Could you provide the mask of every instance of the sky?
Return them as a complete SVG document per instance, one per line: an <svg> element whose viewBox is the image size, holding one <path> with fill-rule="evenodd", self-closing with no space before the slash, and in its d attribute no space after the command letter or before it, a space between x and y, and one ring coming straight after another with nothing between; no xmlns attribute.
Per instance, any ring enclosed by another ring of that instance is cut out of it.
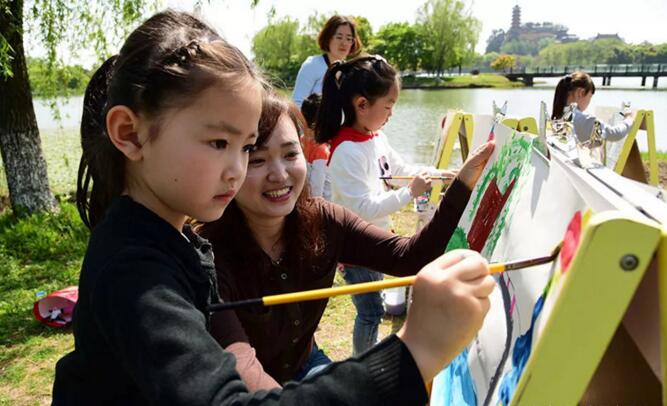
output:
<svg viewBox="0 0 667 406"><path fill-rule="evenodd" d="M512 8L518 4L522 11L522 23L547 21L567 26L570 33L585 39L593 37L599 33L610 34L618 33L626 42L635 43L646 41L653 43L667 43L667 0L635 0L631 2L619 0L560 0L557 8L553 0L518 1L514 0L464 0L476 18L481 21L482 27L476 50L482 54L486 46L486 41L492 30L500 28L508 30L511 20ZM251 44L253 35L267 24L269 9L275 8L277 18L288 16L304 22L314 13L329 15L335 13L365 16L370 22L374 31L390 22L414 22L419 8L425 1L365 0L338 0L334 2L318 0L261 0L255 9L251 9L249 0L202 0L202 15L211 24L230 42L241 49L246 55L251 56ZM159 0L167 7L189 11L194 10L194 0ZM67 61L89 66L90 57L83 55L76 61ZM38 56L41 48L28 46L30 56Z"/></svg>
<svg viewBox="0 0 667 406"><path fill-rule="evenodd" d="M552 0L517 1L513 0L464 0L471 9L473 15L481 21L482 28L477 47L477 52L484 53L486 41L493 29L502 28L506 30L510 27L512 9L517 3L522 9L522 23L549 21L567 26L570 32L585 40L600 33L610 34L617 33L629 43L639 43L645 41L656 43L667 43L667 0L636 0L631 2L618 0L562 0L557 3ZM320 14L328 15L337 12L341 14L366 16L375 31L388 22L414 22L422 1L366 0L338 0L334 2L315 0L262 0L253 11L249 6L251 0L203 0L203 16L223 34L225 38L249 55L251 51L252 36L267 24L267 14L271 7L275 8L277 17L288 16L304 21L316 11ZM191 2L169 0L165 3L170 7L192 10Z"/></svg>

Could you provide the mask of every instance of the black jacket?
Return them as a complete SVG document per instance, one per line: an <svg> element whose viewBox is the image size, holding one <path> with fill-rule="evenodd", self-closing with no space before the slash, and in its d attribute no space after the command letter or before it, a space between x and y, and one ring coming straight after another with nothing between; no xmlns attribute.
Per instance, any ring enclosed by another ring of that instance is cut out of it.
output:
<svg viewBox="0 0 667 406"><path fill-rule="evenodd" d="M235 369L235 357L222 349L207 331L209 314L205 310L208 303L218 301L211 245L186 227L182 234L149 210L125 196L114 200L105 218L93 231L80 276L79 298L74 315L75 350L57 362L53 396L53 405L241 405L252 404L319 405L335 404L396 405L418 405L426 403L426 392L419 372L408 350L398 338L392 336L359 358L335 364L322 375L298 384L289 383L281 390L248 394Z"/></svg>

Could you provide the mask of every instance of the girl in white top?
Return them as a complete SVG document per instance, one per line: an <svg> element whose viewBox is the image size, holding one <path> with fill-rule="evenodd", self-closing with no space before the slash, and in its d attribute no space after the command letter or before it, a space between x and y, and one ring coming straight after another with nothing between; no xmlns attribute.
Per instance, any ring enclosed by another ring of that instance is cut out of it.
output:
<svg viewBox="0 0 667 406"><path fill-rule="evenodd" d="M292 99L300 109L305 98L314 93L321 94L323 78L330 64L338 60L345 60L348 56L357 54L361 49L362 45L356 30L356 22L351 18L334 14L326 23L318 35L317 41L320 49L325 53L308 57L302 65L297 75Z"/></svg>
<svg viewBox="0 0 667 406"><path fill-rule="evenodd" d="M574 112L573 121L574 130L579 142L585 142L589 140L597 120L595 116L585 113L595 92L595 86L591 78L586 72L579 71L564 76L558 83L556 88L552 113L552 119L560 119L563 115L564 107L573 103L577 103L577 107ZM626 113L622 122L614 126L607 125L601 122L602 138L609 141L616 141L620 140L627 135L632 124L635 114L633 113Z"/></svg>
<svg viewBox="0 0 667 406"><path fill-rule="evenodd" d="M348 62L334 62L325 76L321 103L316 122L315 138L318 143L330 143L329 173L331 181L332 201L350 209L366 221L388 230L391 226L390 214L396 211L430 189L429 175L443 175L435 169L407 165L389 144L386 137L380 130L388 120L399 94L400 83L396 70L380 57L370 56L354 59ZM353 336L353 352L356 356L371 347L377 339L377 329L384 311L379 291L352 296L357 312ZM358 283L382 280L382 274L364 268L345 266L344 277L348 283ZM380 178L393 175L416 175L407 186L393 190Z"/></svg>

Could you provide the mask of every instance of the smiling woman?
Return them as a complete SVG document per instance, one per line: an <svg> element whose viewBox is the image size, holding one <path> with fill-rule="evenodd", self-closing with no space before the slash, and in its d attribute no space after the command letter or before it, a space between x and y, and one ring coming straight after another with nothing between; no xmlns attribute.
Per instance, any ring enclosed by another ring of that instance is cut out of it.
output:
<svg viewBox="0 0 667 406"><path fill-rule="evenodd" d="M273 294L331 287L338 262L379 269L390 275L403 276L414 274L422 266L439 255L451 236L469 196L470 190L492 148L481 149L461 170L461 177L452 183L432 221L418 234L411 238L400 237L370 224L348 210L319 198L311 198L305 185L306 164L299 141L303 121L295 105L276 95L267 95L264 101L259 125L257 147L250 155L246 180L220 220L204 225L199 232L213 244L221 297L226 301L246 300ZM269 308L249 308L217 313L212 320L212 334L220 344L236 356L237 369L250 390L268 389L291 380L300 380L324 369L331 361L318 347L314 339L314 333L326 307L326 299Z"/></svg>

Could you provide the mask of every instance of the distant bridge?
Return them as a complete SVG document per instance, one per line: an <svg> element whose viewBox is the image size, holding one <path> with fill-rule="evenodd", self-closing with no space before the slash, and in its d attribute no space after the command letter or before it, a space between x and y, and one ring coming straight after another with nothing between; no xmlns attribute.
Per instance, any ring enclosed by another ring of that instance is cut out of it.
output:
<svg viewBox="0 0 667 406"><path fill-rule="evenodd" d="M667 64L619 64L617 65L570 66L526 67L518 69L510 69L501 73L512 81L520 81L529 86L533 86L535 78L557 77L561 77L578 70L583 70L593 77L602 77L603 81L602 86L610 86L612 77L637 77L641 78L641 86L646 86L646 78L653 78L652 88L657 88L658 84L658 78L667 76Z"/></svg>

